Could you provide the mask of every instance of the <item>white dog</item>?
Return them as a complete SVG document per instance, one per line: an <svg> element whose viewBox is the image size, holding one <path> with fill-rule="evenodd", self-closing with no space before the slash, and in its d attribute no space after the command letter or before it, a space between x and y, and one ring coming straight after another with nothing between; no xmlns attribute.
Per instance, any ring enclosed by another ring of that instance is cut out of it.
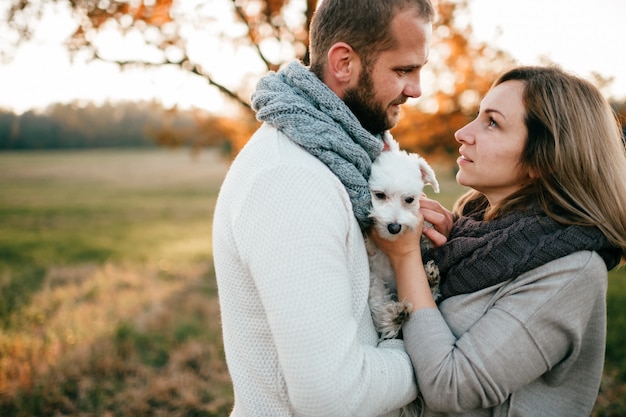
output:
<svg viewBox="0 0 626 417"><path fill-rule="evenodd" d="M387 150L383 151L372 164L369 185L372 198L372 208L369 215L374 221L374 227L381 237L393 241L406 231L416 228L419 199L422 194L425 184L431 185L435 191L439 193L439 185L433 170L421 156L400 150L398 143L388 135L385 139ZM375 244L372 239L366 237L366 245L369 257L370 273L370 281L369 304L375 326L382 340L396 337L400 331L404 322L409 318L411 304L405 300L398 301L395 276L388 257ZM431 261L426 265L425 269L433 295L437 297L439 278L438 268ZM423 408L421 397L401 409L401 417L419 417ZM423 249L430 247L430 241L423 235L421 245Z"/></svg>
<svg viewBox="0 0 626 417"><path fill-rule="evenodd" d="M435 192L439 192L439 185L433 170L423 158L414 153L408 153L400 149L398 143L388 135L385 139L389 149L382 152L372 164L369 185L372 198L372 208L369 216L374 220L374 226L380 237L393 241L406 231L415 229L417 222L417 214L419 210L419 199L422 194L425 184L431 185ZM376 246L372 239L366 237L366 243L370 267L370 284L369 303L375 325L382 340L396 337L401 329L402 325L408 318L411 306L407 301L397 299L397 289L395 276L388 257ZM439 277L438 268L431 262L425 268L433 294L436 298ZM422 235L422 249L429 248L430 241Z"/></svg>

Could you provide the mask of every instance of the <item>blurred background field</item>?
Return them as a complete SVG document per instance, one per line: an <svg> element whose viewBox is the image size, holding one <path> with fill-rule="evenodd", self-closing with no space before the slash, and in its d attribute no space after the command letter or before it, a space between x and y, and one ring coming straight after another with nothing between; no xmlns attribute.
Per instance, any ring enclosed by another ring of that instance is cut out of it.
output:
<svg viewBox="0 0 626 417"><path fill-rule="evenodd" d="M142 150L101 150L0 153L0 416L227 416L232 404L232 392L224 358L220 330L218 301L211 256L211 217L217 193L229 163L213 150L192 154L185 150L146 149ZM626 272L611 272L609 295L609 331L605 376L594 416L626 416L626 310ZM451 168L436 168L443 192L437 196L448 208L462 190L454 181Z"/></svg>
<svg viewBox="0 0 626 417"><path fill-rule="evenodd" d="M193 158L187 151L146 150L140 151L84 151L0 154L0 416L57 416L61 415L136 416L226 416L232 401L229 378L224 364L211 253L211 221L213 204L227 164L214 153L206 152Z"/></svg>

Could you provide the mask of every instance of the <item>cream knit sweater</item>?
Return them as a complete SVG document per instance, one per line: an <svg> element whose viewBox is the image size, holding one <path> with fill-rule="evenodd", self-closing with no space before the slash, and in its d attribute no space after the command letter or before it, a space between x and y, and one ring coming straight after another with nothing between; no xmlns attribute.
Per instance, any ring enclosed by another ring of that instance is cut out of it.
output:
<svg viewBox="0 0 626 417"><path fill-rule="evenodd" d="M263 125L233 163L220 191L213 224L213 253L218 284L225 353L234 388L235 402L232 416L320 416L324 417L398 415L398 409L414 399L417 393L411 364L400 340L378 344L368 305L369 269L362 234L352 212L348 195L341 183L326 166L269 125Z"/></svg>

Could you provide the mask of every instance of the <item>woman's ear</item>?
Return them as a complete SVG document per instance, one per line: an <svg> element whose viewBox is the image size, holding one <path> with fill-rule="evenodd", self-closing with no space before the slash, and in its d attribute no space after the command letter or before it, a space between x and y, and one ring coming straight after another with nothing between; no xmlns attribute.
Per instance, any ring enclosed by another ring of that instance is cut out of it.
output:
<svg viewBox="0 0 626 417"><path fill-rule="evenodd" d="M341 97L344 90L352 85L356 85L361 69L361 61L358 55L349 44L342 42L338 42L331 47L328 53L327 83L331 89L337 93Z"/></svg>

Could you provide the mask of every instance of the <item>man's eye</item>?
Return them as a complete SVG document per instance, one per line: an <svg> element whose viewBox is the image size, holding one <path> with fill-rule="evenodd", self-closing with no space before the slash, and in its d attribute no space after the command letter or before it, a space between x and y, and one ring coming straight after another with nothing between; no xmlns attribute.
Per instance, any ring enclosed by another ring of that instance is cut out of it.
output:
<svg viewBox="0 0 626 417"><path fill-rule="evenodd" d="M384 200L386 197L385 193L381 192L376 192L375 195L376 198L380 200Z"/></svg>
<svg viewBox="0 0 626 417"><path fill-rule="evenodd" d="M406 203L409 204L413 203L415 201L414 197L407 197L405 200Z"/></svg>

